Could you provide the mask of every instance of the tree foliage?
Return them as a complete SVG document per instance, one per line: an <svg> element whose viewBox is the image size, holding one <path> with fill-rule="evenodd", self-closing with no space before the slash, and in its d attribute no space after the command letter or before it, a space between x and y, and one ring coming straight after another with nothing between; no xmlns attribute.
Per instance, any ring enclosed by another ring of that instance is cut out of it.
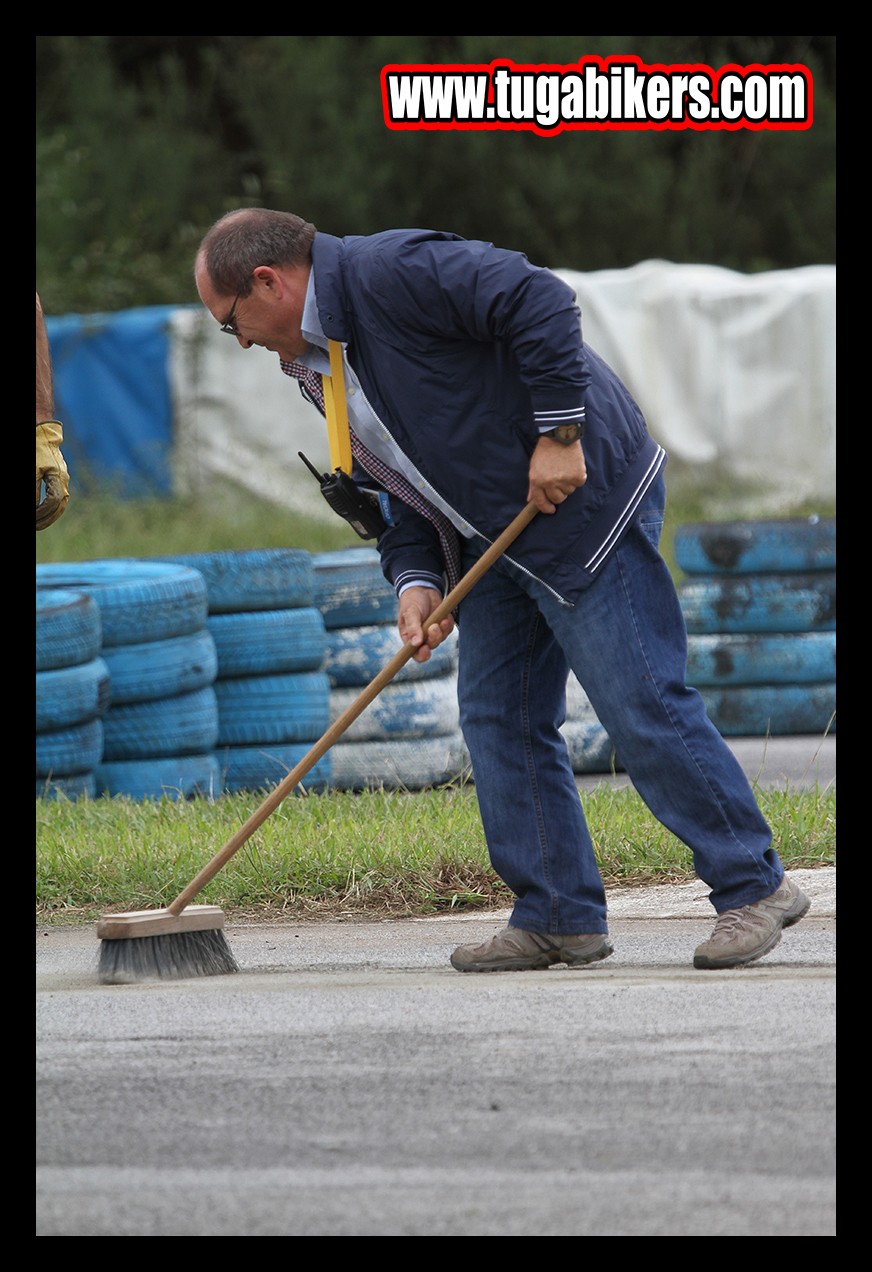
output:
<svg viewBox="0 0 872 1272"><path fill-rule="evenodd" d="M749 272L835 262L835 36L309 36L37 36L36 183L36 264L39 289L49 313L109 311L142 305L194 303L192 260L201 235L221 213L238 206L271 206L296 211L327 232L344 235L403 225L426 225L518 248L539 264L582 271L626 267L649 258L708 263ZM569 131L547 138L525 131L396 132L385 127L378 74L386 63L462 65L505 59L528 65L568 65L583 57L631 55L653 65L805 65L814 80L814 125L804 131Z"/></svg>

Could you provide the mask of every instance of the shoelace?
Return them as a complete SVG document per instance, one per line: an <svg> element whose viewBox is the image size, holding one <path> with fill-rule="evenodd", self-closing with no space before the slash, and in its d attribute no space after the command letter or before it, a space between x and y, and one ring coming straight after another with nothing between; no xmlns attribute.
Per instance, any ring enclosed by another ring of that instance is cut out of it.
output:
<svg viewBox="0 0 872 1272"><path fill-rule="evenodd" d="M715 932L721 935L728 935L735 929L741 927L744 919L746 917L741 909L730 909L718 915L715 925Z"/></svg>

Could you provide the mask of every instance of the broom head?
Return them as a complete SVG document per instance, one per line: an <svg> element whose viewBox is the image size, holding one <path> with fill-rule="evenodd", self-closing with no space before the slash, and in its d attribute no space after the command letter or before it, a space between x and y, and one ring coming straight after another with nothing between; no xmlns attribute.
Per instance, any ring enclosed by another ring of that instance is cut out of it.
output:
<svg viewBox="0 0 872 1272"><path fill-rule="evenodd" d="M97 935L101 942L98 972L100 981L105 984L128 984L157 979L179 979L227 974L241 970L224 936L224 913L216 906L190 906L176 916L167 910L136 911L102 916L97 926Z"/></svg>

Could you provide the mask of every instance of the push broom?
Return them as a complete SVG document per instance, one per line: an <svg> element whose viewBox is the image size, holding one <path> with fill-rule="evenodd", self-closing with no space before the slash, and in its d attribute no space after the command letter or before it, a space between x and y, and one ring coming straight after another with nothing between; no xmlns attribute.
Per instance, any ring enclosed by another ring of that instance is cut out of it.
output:
<svg viewBox="0 0 872 1272"><path fill-rule="evenodd" d="M192 881L166 908L103 915L97 924L97 936L101 941L98 975L103 984L126 984L155 979L175 979L226 974L240 970L224 934L224 915L218 906L189 904L276 809L416 652L416 647L407 642L276 787ZM429 625L446 618L535 516L537 508L531 500L448 594L429 618Z"/></svg>

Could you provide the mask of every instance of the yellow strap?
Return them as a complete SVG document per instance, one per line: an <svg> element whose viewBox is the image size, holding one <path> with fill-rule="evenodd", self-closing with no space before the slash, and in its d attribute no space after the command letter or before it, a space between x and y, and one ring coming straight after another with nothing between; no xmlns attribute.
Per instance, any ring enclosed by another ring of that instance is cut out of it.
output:
<svg viewBox="0 0 872 1272"><path fill-rule="evenodd" d="M350 476L352 468L352 454L347 413L341 345L333 340L329 340L329 350L331 374L322 376L330 453L333 470L340 469Z"/></svg>

